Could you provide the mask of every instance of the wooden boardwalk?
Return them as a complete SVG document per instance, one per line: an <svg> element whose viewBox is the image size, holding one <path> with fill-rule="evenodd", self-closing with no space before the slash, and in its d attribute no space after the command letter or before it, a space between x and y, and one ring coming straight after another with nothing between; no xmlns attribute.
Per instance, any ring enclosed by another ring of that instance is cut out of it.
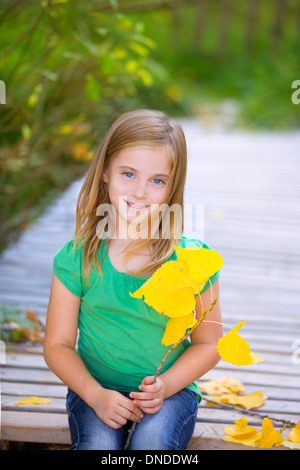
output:
<svg viewBox="0 0 300 470"><path fill-rule="evenodd" d="M185 120L183 124L186 134L189 152L189 162L185 204L204 204L204 229L202 233L204 240L223 255L224 265L220 281L220 298L224 323L233 327L241 320L248 321L239 333L250 343L250 349L259 354L265 361L254 366L236 367L222 361L198 382L227 376L241 379L248 393L262 390L269 397L259 411L273 418L297 422L300 418L300 186L300 133L252 133L204 129L195 121ZM70 440L65 407L66 388L45 365L40 344L23 346L7 345L3 354L2 381L2 440L59 443L68 444ZM75 204L81 181L73 184L44 214L36 224L23 233L18 243L5 251L0 259L0 297L3 302L34 310L44 324L49 297L53 256L62 244L72 238L75 218ZM243 416L243 412L210 407L205 400L200 404L195 438L201 435L189 449L240 449L238 445L226 443L222 440L224 427ZM33 395L50 398L50 405L16 405L18 399ZM245 415L251 424L261 426L261 418ZM279 428L283 425L274 421L274 425Z"/></svg>

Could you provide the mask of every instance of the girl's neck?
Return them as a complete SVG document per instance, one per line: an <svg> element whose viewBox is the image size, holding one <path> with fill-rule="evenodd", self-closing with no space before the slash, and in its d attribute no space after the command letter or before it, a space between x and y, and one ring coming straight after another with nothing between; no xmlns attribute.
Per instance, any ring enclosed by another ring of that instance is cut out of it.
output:
<svg viewBox="0 0 300 470"><path fill-rule="evenodd" d="M147 247L148 248L141 249L130 255L129 259L125 260L125 255L124 251L128 246L131 240L129 239L124 240L114 239L110 239L108 245L108 253L111 263L117 271L122 272L127 272L131 270L139 269L143 267L151 262L151 248ZM134 243L136 242L134 239Z"/></svg>
<svg viewBox="0 0 300 470"><path fill-rule="evenodd" d="M121 252L126 249L130 244L130 248L136 245L138 245L139 241L140 240L133 240L129 238L125 239L115 238L111 238L113 239L109 239L109 241L108 245L115 251L117 250ZM150 253L151 250L148 248L144 248L143 251L139 250L139 252L143 252L143 254Z"/></svg>

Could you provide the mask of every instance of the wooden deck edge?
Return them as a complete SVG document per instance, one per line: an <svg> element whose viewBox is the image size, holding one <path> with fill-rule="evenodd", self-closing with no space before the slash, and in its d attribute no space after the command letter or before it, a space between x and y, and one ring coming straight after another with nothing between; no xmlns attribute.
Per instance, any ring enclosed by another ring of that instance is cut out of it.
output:
<svg viewBox="0 0 300 470"><path fill-rule="evenodd" d="M1 418L2 423L1 436L1 441L29 442L70 445L71 442L67 416L66 414L39 413L12 411L3 411ZM186 451L205 450L265 450L226 442L222 439L224 435L224 424L216 423L198 422L192 439ZM282 446L277 448L273 446L272 450L288 450Z"/></svg>
<svg viewBox="0 0 300 470"><path fill-rule="evenodd" d="M66 414L40 413L13 411L2 411L1 416L1 440L6 441L30 442L56 444L70 444L70 433L68 423L68 419Z"/></svg>

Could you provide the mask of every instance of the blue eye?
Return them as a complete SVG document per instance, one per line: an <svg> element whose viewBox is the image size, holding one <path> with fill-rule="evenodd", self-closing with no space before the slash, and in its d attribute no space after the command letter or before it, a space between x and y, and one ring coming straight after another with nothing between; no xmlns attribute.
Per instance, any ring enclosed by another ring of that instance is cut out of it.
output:
<svg viewBox="0 0 300 470"><path fill-rule="evenodd" d="M124 172L123 174L129 178L134 175L132 174L134 173L129 172Z"/></svg>
<svg viewBox="0 0 300 470"><path fill-rule="evenodd" d="M162 179L156 178L152 180L156 183L154 184L160 185L165 183L161 180Z"/></svg>

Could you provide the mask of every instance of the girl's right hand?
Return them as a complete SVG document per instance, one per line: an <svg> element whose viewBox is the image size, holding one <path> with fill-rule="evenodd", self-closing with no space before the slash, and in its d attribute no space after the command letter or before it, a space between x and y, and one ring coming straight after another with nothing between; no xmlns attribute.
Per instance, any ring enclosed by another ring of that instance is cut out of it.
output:
<svg viewBox="0 0 300 470"><path fill-rule="evenodd" d="M114 429L118 429L125 425L128 420L139 422L143 416L143 414L139 408L134 404L132 400L124 396L117 391L109 389L102 389L96 400L95 400L93 408L99 418L106 424Z"/></svg>

